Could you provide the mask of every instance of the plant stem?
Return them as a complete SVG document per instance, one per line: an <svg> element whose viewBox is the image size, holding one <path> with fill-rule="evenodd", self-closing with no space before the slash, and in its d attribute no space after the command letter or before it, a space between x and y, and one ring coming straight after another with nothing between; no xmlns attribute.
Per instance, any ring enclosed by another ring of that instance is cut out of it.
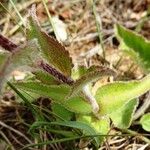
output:
<svg viewBox="0 0 150 150"><path fill-rule="evenodd" d="M46 0L42 0L42 2L46 11L46 12L48 16L49 21L53 29L55 35L58 41L59 40L60 41L59 37L54 24L50 13L49 12L48 8L46 4Z"/></svg>
<svg viewBox="0 0 150 150"><path fill-rule="evenodd" d="M13 1L11 0L10 1L10 2L15 10L20 19L25 27L26 27L25 24L24 20L20 13L16 7Z"/></svg>
<svg viewBox="0 0 150 150"><path fill-rule="evenodd" d="M103 54L103 58L105 58L105 51L103 41L102 28L102 23L100 15L99 17L96 10L96 8L94 0L92 0L92 5L94 16L95 17L97 30L100 42L100 47L102 50Z"/></svg>

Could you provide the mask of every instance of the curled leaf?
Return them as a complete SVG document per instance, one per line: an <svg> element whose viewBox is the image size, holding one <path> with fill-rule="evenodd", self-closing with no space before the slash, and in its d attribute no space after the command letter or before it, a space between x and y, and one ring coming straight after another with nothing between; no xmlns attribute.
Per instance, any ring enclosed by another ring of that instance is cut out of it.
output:
<svg viewBox="0 0 150 150"><path fill-rule="evenodd" d="M87 73L82 76L77 80L75 82L72 87L71 93L70 93L68 97L72 97L79 93L83 88L84 87L89 83L93 82L100 78L104 76L113 76L117 74L112 70L108 68L94 67L96 68L94 68L90 71L88 72L87 70Z"/></svg>

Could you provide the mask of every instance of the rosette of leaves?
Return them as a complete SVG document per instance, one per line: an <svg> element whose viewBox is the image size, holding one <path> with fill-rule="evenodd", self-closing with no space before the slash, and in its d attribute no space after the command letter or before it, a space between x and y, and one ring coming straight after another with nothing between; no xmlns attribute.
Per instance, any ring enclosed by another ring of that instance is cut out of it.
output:
<svg viewBox="0 0 150 150"><path fill-rule="evenodd" d="M52 109L55 113L60 115L69 122L57 122L49 123L48 125L57 124L61 126L66 126L82 130L85 135L89 135L93 136L97 133L101 135L107 134L110 128L110 122L109 118L111 118L116 125L117 126L123 128L128 128L132 121L132 117L138 102L136 98L137 98L146 92L150 89L150 75L148 75L141 80L137 80L125 82L121 81L108 84L99 88L93 96L98 104L100 108L98 113L99 117L97 118L93 115L92 106L86 98L82 93L82 89L94 81L95 83L100 77L114 75L114 71L108 68L103 68L95 67L88 69L84 69L83 74L75 80L71 79L71 75L73 64L68 52L66 51L64 46L43 31L40 26L38 22L36 17L35 12L32 11L29 18L29 28L27 28L27 34L28 42L23 46L18 46L8 53L3 50L0 54L0 74L1 82L5 78L14 70L18 68L26 66L32 68L32 72L35 76L35 80L28 82L25 81L13 83L13 86L21 91L24 91L28 93L33 93L37 95L34 99L38 97L49 97L52 101ZM97 146L101 143L103 138L94 137L94 142ZM72 113L74 113L76 117L76 123L70 121ZM40 126L44 124L35 122ZM126 111L128 111L128 115L124 115ZM4 48L8 50L9 49L1 44ZM93 132L89 132L90 129ZM120 116L119 118L118 111Z"/></svg>

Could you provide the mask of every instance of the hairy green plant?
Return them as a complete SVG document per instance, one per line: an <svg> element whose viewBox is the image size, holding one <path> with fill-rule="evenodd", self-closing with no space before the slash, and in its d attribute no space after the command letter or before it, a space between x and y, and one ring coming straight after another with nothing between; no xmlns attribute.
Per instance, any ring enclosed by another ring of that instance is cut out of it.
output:
<svg viewBox="0 0 150 150"><path fill-rule="evenodd" d="M120 49L121 49L128 54L138 62L146 72L149 72L150 68L150 50L149 52L150 46L150 41L149 41L140 35L130 30L125 28L122 26L118 24L115 27L115 32L117 37L120 42Z"/></svg>
<svg viewBox="0 0 150 150"><path fill-rule="evenodd" d="M56 122L42 122L39 118L40 122L34 123L30 130L34 130L37 126L43 129L52 130L52 128L48 128L46 127L55 125L75 128L81 130L83 135L93 136L95 134L107 135L107 134L110 129L110 118L116 127L123 128L128 128L131 124L133 115L138 104L138 97L150 90L150 74L139 80L127 81L117 81L98 88L95 95L90 90L90 84L105 76L114 76L116 72L111 69L106 67L94 67L87 69L82 67L81 75L77 75L73 81L72 77L74 76L73 71L73 66L71 58L63 45L53 38L45 33L41 28L37 19L34 11L32 10L29 17L29 24L27 29L27 42L21 46L17 46L1 36L0 44L4 49L0 53L0 71L1 87L4 87L2 83L7 80L7 78L13 70L22 67L30 68L31 73L35 76L34 81L25 81L9 83L9 85L19 96L25 100L29 107L32 106L27 100L27 94L20 94L22 93L35 94L35 99L42 96L51 100L52 111L59 117ZM146 67L148 67L147 63L149 62L149 52L146 52L146 48L149 47L149 42L146 43L144 39L118 25L116 27L117 31L117 35L123 43L127 47L139 53L139 57L146 63ZM97 148L101 142L102 143L104 136L99 137L95 137L93 142ZM130 38L134 39L133 42L128 41ZM59 121L63 116L64 120ZM73 116L75 116L74 120L72 121ZM144 118L140 121L143 123Z"/></svg>

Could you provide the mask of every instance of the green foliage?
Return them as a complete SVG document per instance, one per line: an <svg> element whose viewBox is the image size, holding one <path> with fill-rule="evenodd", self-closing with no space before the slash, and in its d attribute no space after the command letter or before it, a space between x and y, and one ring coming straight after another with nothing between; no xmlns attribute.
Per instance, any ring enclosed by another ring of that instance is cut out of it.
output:
<svg viewBox="0 0 150 150"><path fill-rule="evenodd" d="M92 127L85 123L77 121L61 121L57 122L36 122L31 126L30 131L37 129L38 127L45 126L59 125L60 126L69 127L79 129L86 135L92 135L90 136L98 134L97 133ZM98 147L99 144L99 139L96 137L94 137L95 142Z"/></svg>
<svg viewBox="0 0 150 150"><path fill-rule="evenodd" d="M13 84L15 85L15 86L20 89L31 92L38 94L40 95L38 96L48 97L50 98L55 102L61 103L65 101L65 98L68 93L69 93L70 89L71 88L67 85L48 85L38 82L18 82Z"/></svg>
<svg viewBox="0 0 150 150"><path fill-rule="evenodd" d="M29 39L37 39L40 50L43 57L52 65L57 69L67 76L70 76L71 74L71 70L73 65L72 62L71 57L70 59L69 54L65 49L65 47L60 44L60 43L50 36L41 30L41 27L40 27L36 17L37 16L33 14L36 13L32 11L31 14L31 16L29 18L30 24L30 28L27 33Z"/></svg>
<svg viewBox="0 0 150 150"><path fill-rule="evenodd" d="M88 71L87 72L86 74L82 76L77 80L75 82L72 87L72 89L68 97L72 97L79 93L81 90L82 92L83 87L87 85L87 84L97 80L98 79L104 76L108 76L115 75L115 72L112 70L107 68L103 68L103 69L99 67L96 67Z"/></svg>
<svg viewBox="0 0 150 150"><path fill-rule="evenodd" d="M94 128L97 133L98 134L102 135L99 137L99 141L100 145L102 143L105 136L103 135L107 135L110 129L110 119L106 117L103 117L100 119L99 120L93 117L94 116L89 116L85 115L87 116L83 115L79 115L81 116L78 116L77 120L81 122L83 122L89 125L93 128Z"/></svg>
<svg viewBox="0 0 150 150"><path fill-rule="evenodd" d="M90 104L86 102L84 98L78 96L67 99L66 98L66 97L70 91L70 87L67 85L48 85L38 82L17 82L12 84L19 89L32 93L38 94L40 98L41 96L46 97L47 97L53 100L53 101L63 105L66 108L70 111L77 113L79 113L88 114L92 112L92 110Z"/></svg>
<svg viewBox="0 0 150 150"><path fill-rule="evenodd" d="M75 96L75 97L70 98L64 103L64 107L65 107L69 110L76 113L77 114L88 114L92 113L92 107L84 98L79 96Z"/></svg>
<svg viewBox="0 0 150 150"><path fill-rule="evenodd" d="M150 71L150 41L146 40L145 38L140 35L139 35L132 31L125 28L118 24L115 27L115 32L117 37L120 42L121 46L120 44L121 49L122 49L136 59L138 63L148 71Z"/></svg>
<svg viewBox="0 0 150 150"><path fill-rule="evenodd" d="M114 76L115 72L108 68L92 67L88 69L84 67L79 67L77 71L72 69L73 64L69 54L61 44L53 38L42 31L42 30L33 11L29 17L29 27L27 31L28 42L16 48L12 53L0 51L0 85L14 69L26 66L32 68L31 72L35 75L35 79L27 82L25 80L20 82L14 82L12 85L9 81L8 84L22 99L28 106L35 115L39 122L35 122L31 127L31 131L40 129L46 127L47 131L59 134L54 127L71 128L81 130L83 135L93 136L97 134L101 135L101 137L94 137L94 144L98 147L102 142L105 134L106 136L110 128L110 117L116 127L123 128L129 128L131 124L133 115L138 104L138 97L150 90L150 74L140 80L126 81L119 81L108 84L101 87L96 91L95 98L100 108L100 109L97 115L93 114L92 105L86 100L86 96L84 95L83 90L86 85L95 81L104 76ZM136 57L136 58L148 71L150 68L150 43L140 36L131 31L119 25L115 27L117 36L120 41L123 50L125 50ZM46 122L43 118L45 117L38 116L38 111L35 109L30 101L39 97L44 97L48 98L52 101L51 105L52 113L57 115L58 117L55 122ZM146 131L150 131L149 127L150 121L150 115L146 114L141 118L140 122ZM38 62L44 61L48 65L52 65L50 72L41 70L42 64L39 68ZM67 134L73 138L71 139L77 139L80 137L74 137L74 134L70 134L69 130L62 132L60 134L66 136ZM72 82L67 84L67 79ZM71 77L76 80L74 82ZM59 119L63 117L63 121ZM39 143L37 144L41 145L44 143ZM60 79L61 83L58 81Z"/></svg>
<svg viewBox="0 0 150 150"><path fill-rule="evenodd" d="M141 124L143 129L149 132L150 132L150 113L146 113L148 114L143 115L140 120L140 124Z"/></svg>
<svg viewBox="0 0 150 150"><path fill-rule="evenodd" d="M129 128L132 122L132 119L136 108L138 104L138 100L136 99L132 99L134 100L131 100L125 104L122 108L119 109L110 115L111 118L115 126L119 128Z"/></svg>
<svg viewBox="0 0 150 150"><path fill-rule="evenodd" d="M55 84L57 84L58 83L54 77L46 72L41 70L37 70L33 72L32 72L35 76L37 80L41 81L42 83L50 85Z"/></svg>
<svg viewBox="0 0 150 150"><path fill-rule="evenodd" d="M100 112L101 115L110 114L121 108L123 106L128 102L133 99L136 98L145 93L149 90L150 90L150 74L144 78L140 80L136 80L125 82L116 82L109 84L103 86L98 89L95 96L97 101L101 107Z"/></svg>
<svg viewBox="0 0 150 150"><path fill-rule="evenodd" d="M74 114L66 109L64 109L66 108L61 105L56 103L53 103L52 106L52 112L59 116L60 117L64 119L63 120L67 121L66 120L68 121L72 119ZM56 120L60 121L60 119L59 118Z"/></svg>
<svg viewBox="0 0 150 150"><path fill-rule="evenodd" d="M81 76L87 73L89 69L84 66L78 66L77 68L73 68L72 70L71 77L75 80L79 79Z"/></svg>

